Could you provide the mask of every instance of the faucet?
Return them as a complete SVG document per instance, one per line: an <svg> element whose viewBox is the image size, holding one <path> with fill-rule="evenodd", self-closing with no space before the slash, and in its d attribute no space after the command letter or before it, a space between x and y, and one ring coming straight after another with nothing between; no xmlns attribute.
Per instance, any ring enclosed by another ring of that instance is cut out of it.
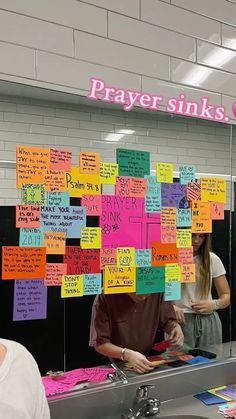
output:
<svg viewBox="0 0 236 419"><path fill-rule="evenodd" d="M115 369L115 373L108 374L108 378L112 381L115 382L120 381L124 384L127 384L128 382L128 380L125 373L123 371L116 363L111 357L110 359L111 363L111 367Z"/></svg>
<svg viewBox="0 0 236 419"><path fill-rule="evenodd" d="M133 408L122 414L121 419L143 419L148 417L152 417L154 419L158 418L160 414L160 402L158 399L149 397L149 390L150 388L154 388L154 386L150 385L143 385L137 388L136 395L133 405Z"/></svg>

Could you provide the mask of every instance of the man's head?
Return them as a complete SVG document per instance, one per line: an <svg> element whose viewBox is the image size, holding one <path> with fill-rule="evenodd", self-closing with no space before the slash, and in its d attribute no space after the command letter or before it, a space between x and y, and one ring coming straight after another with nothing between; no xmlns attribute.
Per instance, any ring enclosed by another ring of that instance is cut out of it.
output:
<svg viewBox="0 0 236 419"><path fill-rule="evenodd" d="M128 293L129 297L136 303L138 303L143 301L147 299L150 295L151 294L140 294L132 293Z"/></svg>

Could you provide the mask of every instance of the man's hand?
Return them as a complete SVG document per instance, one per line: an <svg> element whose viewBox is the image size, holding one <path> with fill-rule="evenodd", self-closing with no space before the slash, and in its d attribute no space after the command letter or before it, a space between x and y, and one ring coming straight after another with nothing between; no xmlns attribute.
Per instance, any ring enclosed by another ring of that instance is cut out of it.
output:
<svg viewBox="0 0 236 419"><path fill-rule="evenodd" d="M126 349L125 354L125 360L131 363L135 371L136 371L139 373L143 373L151 371L154 367L153 368L152 364L145 356L138 352L128 349Z"/></svg>
<svg viewBox="0 0 236 419"><path fill-rule="evenodd" d="M179 324L177 323L173 323L172 329L171 329L169 334L171 341L171 345L182 346L183 346L184 340L184 336L181 328Z"/></svg>
<svg viewBox="0 0 236 419"><path fill-rule="evenodd" d="M185 324L185 319L183 309L182 309L175 305L173 305L175 311L177 322L180 324Z"/></svg>
<svg viewBox="0 0 236 419"><path fill-rule="evenodd" d="M205 313L212 312L215 308L215 301L213 300L195 300L197 301L192 301L191 305L190 305L193 310L198 313Z"/></svg>

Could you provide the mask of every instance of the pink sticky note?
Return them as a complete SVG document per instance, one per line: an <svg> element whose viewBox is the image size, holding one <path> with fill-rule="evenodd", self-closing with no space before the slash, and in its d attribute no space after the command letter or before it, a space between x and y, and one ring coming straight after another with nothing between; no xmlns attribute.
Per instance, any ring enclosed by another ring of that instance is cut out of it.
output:
<svg viewBox="0 0 236 419"><path fill-rule="evenodd" d="M224 218L224 203L212 202L211 203L211 218L214 220L219 219L223 220Z"/></svg>
<svg viewBox="0 0 236 419"><path fill-rule="evenodd" d="M89 216L100 216L102 211L101 206L102 200L101 195L84 194L83 196L82 194L81 206L85 207L86 209L86 215Z"/></svg>

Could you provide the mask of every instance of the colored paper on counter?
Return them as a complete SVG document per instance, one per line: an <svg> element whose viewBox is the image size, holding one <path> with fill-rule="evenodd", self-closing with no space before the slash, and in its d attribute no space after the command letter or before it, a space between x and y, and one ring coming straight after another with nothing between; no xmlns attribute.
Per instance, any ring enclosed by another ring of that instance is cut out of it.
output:
<svg viewBox="0 0 236 419"><path fill-rule="evenodd" d="M94 274L83 274L83 295L94 295L101 294L101 285L102 287L101 273L98 273Z"/></svg>
<svg viewBox="0 0 236 419"><path fill-rule="evenodd" d="M161 243L176 243L176 226L174 225L169 225L161 224Z"/></svg>
<svg viewBox="0 0 236 419"><path fill-rule="evenodd" d="M84 173L80 173L80 168L71 166L71 172L66 172L66 186L69 191L70 197L82 197L83 194L90 194L97 195L101 194L100 178L99 174L89 173L90 174Z"/></svg>
<svg viewBox="0 0 236 419"><path fill-rule="evenodd" d="M87 195L82 195L81 204L81 206L86 208L86 216L100 216L102 212L102 206L101 208L102 199L101 195L93 195L89 194Z"/></svg>
<svg viewBox="0 0 236 419"><path fill-rule="evenodd" d="M79 246L66 246L65 255L64 254L63 262L67 264L67 274L70 275L90 273L95 273L100 272L100 249L83 249Z"/></svg>
<svg viewBox="0 0 236 419"><path fill-rule="evenodd" d="M176 246L176 244L169 244L163 243L156 241L152 241L151 244L151 251L152 265L155 266L159 266L167 264L178 263L178 250Z"/></svg>
<svg viewBox="0 0 236 419"><path fill-rule="evenodd" d="M149 249L135 249L135 265L139 267L146 267L151 265L151 250Z"/></svg>
<svg viewBox="0 0 236 419"><path fill-rule="evenodd" d="M44 188L45 187L41 184L23 184L22 187L20 194L21 192L21 200L22 204L44 205L46 200L46 196Z"/></svg>
<svg viewBox="0 0 236 419"><path fill-rule="evenodd" d="M190 264L186 264L186 263L180 265L181 271L181 282L184 283L191 282L191 283L196 281L195 266L195 264L194 263Z"/></svg>
<svg viewBox="0 0 236 419"><path fill-rule="evenodd" d="M81 229L86 226L86 212L84 207L78 206L70 206L66 207L62 206L42 206L41 209L40 220L41 226L44 230L48 231L57 232L62 232L66 233L66 238L81 238Z"/></svg>
<svg viewBox="0 0 236 419"><path fill-rule="evenodd" d="M201 186L199 181L196 182L188 183L187 188L187 200L190 201L196 201L201 199Z"/></svg>
<svg viewBox="0 0 236 419"><path fill-rule="evenodd" d="M160 293L165 291L165 270L163 266L149 266L145 267L137 267L136 270L136 294Z"/></svg>
<svg viewBox="0 0 236 419"><path fill-rule="evenodd" d="M50 169L55 170L57 170L70 171L71 167L72 153L71 151L62 149L50 148Z"/></svg>
<svg viewBox="0 0 236 419"><path fill-rule="evenodd" d="M2 279L33 279L44 278L46 273L46 251L45 247L29 247L7 246L2 246Z"/></svg>
<svg viewBox="0 0 236 419"><path fill-rule="evenodd" d="M117 162L119 166L119 176L124 176L143 177L150 174L150 152L136 150L132 150L117 148L116 153Z"/></svg>
<svg viewBox="0 0 236 419"><path fill-rule="evenodd" d="M126 247L122 248L117 248L117 266L121 267L122 266L135 266L135 248L131 247Z"/></svg>
<svg viewBox="0 0 236 419"><path fill-rule="evenodd" d="M46 263L46 276L44 280L44 285L47 286L61 286L62 282L62 276L67 274L67 265L64 263Z"/></svg>
<svg viewBox="0 0 236 419"><path fill-rule="evenodd" d="M42 279L33 279L31 280L26 279L22 280L16 280L14 284L14 292L13 315L13 321L44 319L46 319L47 315L47 287L45 287Z"/></svg>
<svg viewBox="0 0 236 419"><path fill-rule="evenodd" d="M165 284L165 288L164 301L175 301L180 299L181 297L181 285L179 281L171 280L173 281L166 281Z"/></svg>
<svg viewBox="0 0 236 419"><path fill-rule="evenodd" d="M40 209L39 205L16 205L16 227L19 228L39 228L40 226Z"/></svg>
<svg viewBox="0 0 236 419"><path fill-rule="evenodd" d="M179 228L181 229L177 229L176 240L176 244L177 248L187 248L192 246L192 234L191 229L183 229Z"/></svg>
<svg viewBox="0 0 236 419"><path fill-rule="evenodd" d="M234 385L228 385L224 388L219 390L216 390L216 394L220 396L226 396L232 398L230 399L236 400L236 386Z"/></svg>
<svg viewBox="0 0 236 419"><path fill-rule="evenodd" d="M166 282L171 281L180 281L180 265L177 263L172 263L165 266L165 280Z"/></svg>
<svg viewBox="0 0 236 419"><path fill-rule="evenodd" d="M87 248L100 249L101 247L101 228L99 227L84 227L82 228L81 229L81 238L80 242L81 248L85 249Z"/></svg>
<svg viewBox="0 0 236 419"><path fill-rule="evenodd" d="M161 211L161 196L149 195L145 195L145 212L147 213L151 213L155 212L160 213Z"/></svg>
<svg viewBox="0 0 236 419"><path fill-rule="evenodd" d="M189 165L180 165L179 168L179 173L180 183L183 184L187 184L190 182L194 182L196 177L196 173L195 166Z"/></svg>
<svg viewBox="0 0 236 419"><path fill-rule="evenodd" d="M193 233L211 233L212 231L211 209L210 204L209 202L196 201L192 201L192 229L191 229Z"/></svg>
<svg viewBox="0 0 236 419"><path fill-rule="evenodd" d="M46 254L65 254L65 247L66 233L64 232L58 232L44 231L44 240L43 244L46 249Z"/></svg>
<svg viewBox="0 0 236 419"><path fill-rule="evenodd" d="M186 194L187 194L187 187L186 185L182 185L179 183L175 182L173 183L162 183L161 188L161 194L162 206L171 207L181 208L185 209L189 207Z"/></svg>
<svg viewBox="0 0 236 419"><path fill-rule="evenodd" d="M205 357L198 355L199 356L195 356L192 358L185 361L190 364L195 364L193 365L200 363L208 363L213 361Z"/></svg>
<svg viewBox="0 0 236 419"><path fill-rule="evenodd" d="M206 177L202 177L200 178L201 188L201 200L204 202L209 202L209 201L225 203L226 201L226 179L218 178Z"/></svg>
<svg viewBox="0 0 236 419"><path fill-rule="evenodd" d="M227 386L222 386L208 390L209 393L216 395L219 397L217 393L217 391L224 389ZM223 401L230 401L232 400L231 397L226 396L224 395L219 396L223 399L225 400Z"/></svg>
<svg viewBox="0 0 236 419"><path fill-rule="evenodd" d="M46 206L59 206L57 205L64 206L69 206L70 204L69 192L67 191L63 191L65 192L48 192L46 195Z"/></svg>
<svg viewBox="0 0 236 419"><path fill-rule="evenodd" d="M16 146L16 170L17 184L17 188L21 188L23 184L27 183L38 184L43 184L43 170L49 169L50 163L50 150L46 148L30 147L19 145L21 146Z"/></svg>
<svg viewBox="0 0 236 419"><path fill-rule="evenodd" d="M223 220L224 218L224 203L212 202L211 203L211 219L214 220Z"/></svg>
<svg viewBox="0 0 236 419"><path fill-rule="evenodd" d="M100 180L101 184L115 184L116 182L116 176L118 176L118 165L117 163L105 162L100 162Z"/></svg>
<svg viewBox="0 0 236 419"><path fill-rule="evenodd" d="M46 192L63 192L66 190L66 186L65 171L60 170L48 169L50 170L45 170L43 173L43 181L44 187Z"/></svg>
<svg viewBox="0 0 236 419"><path fill-rule="evenodd" d="M42 228L20 228L19 242L19 246L25 246L38 247L42 247L43 245L43 239L44 237Z"/></svg>
<svg viewBox="0 0 236 419"><path fill-rule="evenodd" d="M167 339L169 340L163 340L159 342L154 343L153 347L151 348L154 349L156 351L162 351L166 349L171 346L171 339Z"/></svg>
<svg viewBox="0 0 236 419"><path fill-rule="evenodd" d="M173 164L171 163L158 162L157 164L156 162L156 177L158 182L165 183L172 183L173 181Z"/></svg>
<svg viewBox="0 0 236 419"><path fill-rule="evenodd" d="M174 207L162 207L161 212L161 224L164 225L172 225L176 226L176 208Z"/></svg>
<svg viewBox="0 0 236 419"><path fill-rule="evenodd" d="M87 174L91 174L89 173L96 174L100 174L100 153L90 152L81 151L79 154L79 161L80 173Z"/></svg>
<svg viewBox="0 0 236 419"><path fill-rule="evenodd" d="M110 195L102 195L102 216L100 219L100 224L102 231L102 247L125 247L146 248L150 248L150 242L155 239L160 240L160 214L156 213L147 214L144 210L144 199L140 198L122 197Z"/></svg>
<svg viewBox="0 0 236 419"><path fill-rule="evenodd" d="M188 247L190 248L178 248L178 255L179 263L187 264L192 263L193 263L193 247Z"/></svg>
<svg viewBox="0 0 236 419"><path fill-rule="evenodd" d="M192 223L191 214L191 209L189 208L184 209L182 208L177 208L177 212L176 223L177 227L191 227Z"/></svg>
<svg viewBox="0 0 236 419"><path fill-rule="evenodd" d="M117 254L116 248L101 248L100 255L100 259L101 269L105 269L103 268L107 265L116 265L117 263L117 258L116 254Z"/></svg>
<svg viewBox="0 0 236 419"><path fill-rule="evenodd" d="M224 401L222 398L212 394L208 392L204 392L202 393L201 393L194 395L194 397L201 401L206 405L211 405L225 403L225 399Z"/></svg>
<svg viewBox="0 0 236 419"><path fill-rule="evenodd" d="M104 294L130 293L136 291L136 285L135 281L136 273L134 267L125 267L109 266L105 266L104 273L104 279L103 277L104 285Z"/></svg>
<svg viewBox="0 0 236 419"><path fill-rule="evenodd" d="M83 295L83 276L81 275L63 275L62 277L61 294L62 299L63 298L76 297L82 297Z"/></svg>

